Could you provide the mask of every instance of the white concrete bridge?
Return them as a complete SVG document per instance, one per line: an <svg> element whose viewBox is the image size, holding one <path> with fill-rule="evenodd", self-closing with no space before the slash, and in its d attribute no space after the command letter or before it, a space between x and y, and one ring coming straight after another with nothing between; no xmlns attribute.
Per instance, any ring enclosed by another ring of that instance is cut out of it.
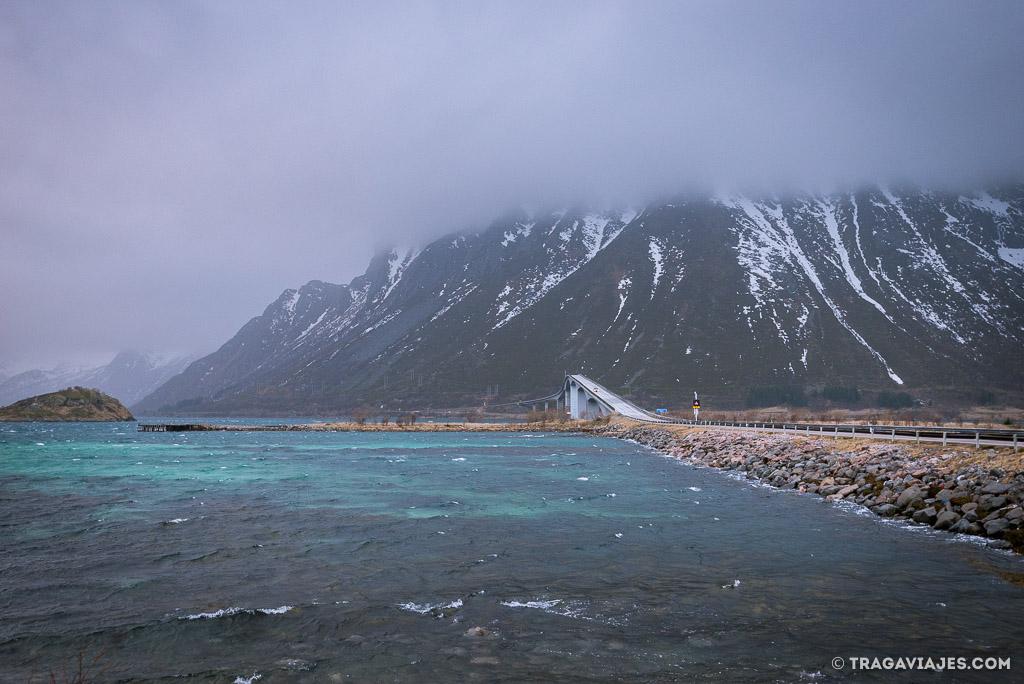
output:
<svg viewBox="0 0 1024 684"><path fill-rule="evenodd" d="M1024 431L1017 429L1000 429L942 426L903 426L860 424L830 424L779 422L739 422L672 419L644 410L584 375L566 375L559 391L546 397L517 403L537 409L548 410L552 408L566 411L571 419L593 419L616 413L624 417L648 423L690 425L754 431L791 433L817 437L852 437L897 440L912 440L916 442L940 442L944 446L951 443L979 446L1012 446L1015 452L1024 441Z"/></svg>
<svg viewBox="0 0 1024 684"><path fill-rule="evenodd" d="M567 375L559 391L547 397L525 402L537 410L548 410L552 408L565 410L571 419L592 419L617 413L625 417L647 422L668 423L672 421L644 410L592 380L582 375Z"/></svg>

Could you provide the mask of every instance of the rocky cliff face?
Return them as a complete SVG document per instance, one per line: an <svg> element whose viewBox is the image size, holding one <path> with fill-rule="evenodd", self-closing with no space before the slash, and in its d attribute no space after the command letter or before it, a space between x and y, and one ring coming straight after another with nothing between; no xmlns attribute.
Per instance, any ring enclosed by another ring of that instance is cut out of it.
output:
<svg viewBox="0 0 1024 684"><path fill-rule="evenodd" d="M0 409L0 421L34 422L73 421L106 422L134 421L132 414L116 399L95 390L79 387L76 387L25 399Z"/></svg>
<svg viewBox="0 0 1024 684"><path fill-rule="evenodd" d="M140 403L139 410L217 413L317 413L382 402L447 405L539 395L554 389L563 371L582 372L614 389L671 400L695 389L733 403L752 386L780 384L850 384L886 390L944 386L986 386L1019 392L1024 374L1024 185L979 192L931 192L874 187L830 196L796 195L784 198L733 196L686 198L633 210L599 211L584 209L505 216L477 235L450 235L419 250L396 251L376 257L364 275L343 286L314 281L297 290L288 290L215 353L197 361Z"/></svg>

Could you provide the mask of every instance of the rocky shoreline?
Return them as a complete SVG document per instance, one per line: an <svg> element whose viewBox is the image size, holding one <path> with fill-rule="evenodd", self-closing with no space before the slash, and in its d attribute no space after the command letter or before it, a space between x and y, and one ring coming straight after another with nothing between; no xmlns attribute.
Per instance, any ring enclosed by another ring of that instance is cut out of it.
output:
<svg viewBox="0 0 1024 684"><path fill-rule="evenodd" d="M894 518L943 530L988 538L990 547L1024 552L1024 469L1017 458L944 448L923 448L853 439L836 440L764 433L614 425L595 431L636 442L689 463L745 473L746 477L782 489L793 489L822 496L831 501L842 500L862 505L881 517Z"/></svg>

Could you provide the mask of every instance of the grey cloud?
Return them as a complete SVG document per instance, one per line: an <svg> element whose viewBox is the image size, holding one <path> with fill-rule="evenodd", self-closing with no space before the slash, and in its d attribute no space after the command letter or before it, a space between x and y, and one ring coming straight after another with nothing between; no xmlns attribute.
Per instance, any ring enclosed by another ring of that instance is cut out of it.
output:
<svg viewBox="0 0 1024 684"><path fill-rule="evenodd" d="M14 366L136 347L212 350L285 288L316 278L343 283L359 273L380 242L414 243L482 224L510 206L580 201L625 202L696 187L826 187L877 180L967 184L1021 171L1024 154L1019 117L1024 108L1023 10L1019 3L889 2L544 2L473 3L15 2L0 7L0 215L5 248L0 253L1 359Z"/></svg>

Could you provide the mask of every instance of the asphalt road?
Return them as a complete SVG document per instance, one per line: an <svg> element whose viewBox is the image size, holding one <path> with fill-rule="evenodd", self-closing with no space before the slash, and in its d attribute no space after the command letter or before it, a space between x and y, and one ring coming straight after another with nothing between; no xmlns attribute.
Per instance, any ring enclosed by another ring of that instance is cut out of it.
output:
<svg viewBox="0 0 1024 684"><path fill-rule="evenodd" d="M571 375L576 382L592 392L614 411L627 418L657 424L699 425L724 429L795 434L822 437L853 437L917 443L943 443L947 445L1024 447L1024 430L973 429L968 427L892 426L816 424L763 424L714 423L672 420L644 410L598 383L582 375ZM1016 433L1017 438L1016 445L1013 440Z"/></svg>

